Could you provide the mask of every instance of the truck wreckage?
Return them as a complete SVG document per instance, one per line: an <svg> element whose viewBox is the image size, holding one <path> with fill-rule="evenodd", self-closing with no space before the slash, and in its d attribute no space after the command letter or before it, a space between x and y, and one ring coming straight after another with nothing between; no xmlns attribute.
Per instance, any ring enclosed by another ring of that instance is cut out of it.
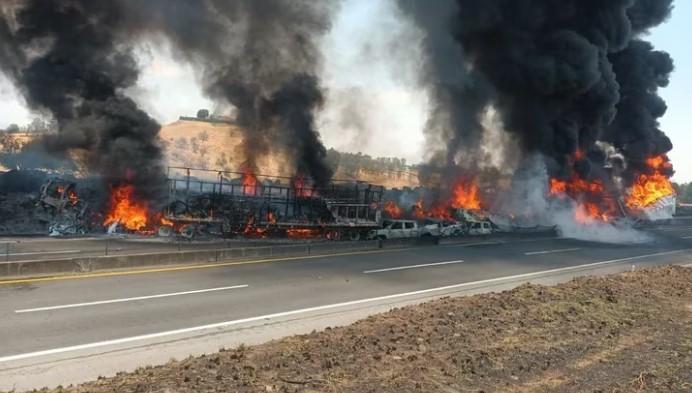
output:
<svg viewBox="0 0 692 393"><path fill-rule="evenodd" d="M77 178L62 174L52 175L43 172L14 170L4 173L0 179L5 186L0 196L4 201L0 216L4 217L0 230L9 234L47 233L51 236L65 236L89 233L117 233L169 237L178 236L189 239L203 237L276 238L342 240L356 240L381 237L377 230L388 230L387 225L400 218L412 221L435 237L488 235L495 232L530 233L553 231L555 226L537 225L521 216L505 215L476 207L468 208L452 203L435 206L435 198L425 209L421 198L409 208L396 206L395 200L410 200L410 192L437 194L435 189L420 188L413 190L387 190L383 187L360 181L333 181L318 187L299 177L285 177L254 174L250 171L237 172L175 167L168 167L167 193L155 203L136 199L135 193L119 192L117 188L105 190L100 178ZM671 194L640 207L630 208L616 198L604 198L617 201L619 215L608 220L611 225L636 226L671 218L675 210L675 195ZM130 226L123 216L115 215L114 201L120 194L131 199L122 205L137 209L136 226ZM462 195L457 187L455 196ZM119 191L132 190L129 186Z"/></svg>
<svg viewBox="0 0 692 393"><path fill-rule="evenodd" d="M50 217L49 236L55 236L79 234L84 234L88 231L87 216L88 203L78 197L76 190L76 183L60 178L50 178L41 186L39 199L37 205L42 212Z"/></svg>
<svg viewBox="0 0 692 393"><path fill-rule="evenodd" d="M168 203L164 210L158 232L159 236L169 236L176 233L188 238L205 233L223 236L312 238L360 240L364 238L371 229L380 227L382 219L379 206L384 192L384 187L357 181L333 181L324 187L308 186L302 179L259 175L246 172L215 171L189 168L168 167Z"/></svg>

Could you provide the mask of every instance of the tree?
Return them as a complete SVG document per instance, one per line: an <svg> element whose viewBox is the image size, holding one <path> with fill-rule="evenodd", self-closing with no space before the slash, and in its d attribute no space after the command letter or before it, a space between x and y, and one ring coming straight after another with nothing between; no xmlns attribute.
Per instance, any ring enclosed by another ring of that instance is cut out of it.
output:
<svg viewBox="0 0 692 393"><path fill-rule="evenodd" d="M14 136L6 132L0 132L0 152L6 153L10 153L10 154L18 152L21 148L21 144L19 140Z"/></svg>
<svg viewBox="0 0 692 393"><path fill-rule="evenodd" d="M7 127L6 131L10 133L16 133L20 131L19 126L16 124L12 123Z"/></svg>
<svg viewBox="0 0 692 393"><path fill-rule="evenodd" d="M187 149L188 145L188 142L186 138L185 137L181 137L175 140L175 147L178 149Z"/></svg>
<svg viewBox="0 0 692 393"><path fill-rule="evenodd" d="M209 110L205 109L199 109L197 113L197 118L200 119L205 119L209 118Z"/></svg>
<svg viewBox="0 0 692 393"><path fill-rule="evenodd" d="M27 126L27 131L37 133L46 131L48 127L47 123L42 119L37 117L33 119L31 123Z"/></svg>

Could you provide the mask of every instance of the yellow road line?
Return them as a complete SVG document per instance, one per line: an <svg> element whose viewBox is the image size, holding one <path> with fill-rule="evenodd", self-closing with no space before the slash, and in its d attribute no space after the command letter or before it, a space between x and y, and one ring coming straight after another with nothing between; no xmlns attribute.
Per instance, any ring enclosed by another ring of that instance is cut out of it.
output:
<svg viewBox="0 0 692 393"><path fill-rule="evenodd" d="M181 271L200 269L218 268L228 266L245 265L267 263L332 257L356 255L374 254L388 252L399 252L413 249L415 247L406 247L408 248L386 249L367 251L359 251L329 254L276 258L254 260L227 262L169 267L123 271L116 271L97 273L90 273L74 275L51 276L47 277L26 278L13 280L0 280L0 285L6 285L65 280L83 279L118 276Z"/></svg>

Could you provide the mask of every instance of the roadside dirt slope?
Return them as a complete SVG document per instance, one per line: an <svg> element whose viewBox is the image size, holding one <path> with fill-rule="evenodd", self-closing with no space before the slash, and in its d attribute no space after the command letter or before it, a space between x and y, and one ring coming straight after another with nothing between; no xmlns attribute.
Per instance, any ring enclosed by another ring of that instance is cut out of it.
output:
<svg viewBox="0 0 692 393"><path fill-rule="evenodd" d="M447 298L374 316L349 326L284 339L255 347L227 350L205 357L174 361L163 367L148 368L75 387L55 390L51 392L447 392L692 392L692 268L665 267L601 278L584 278L553 287L525 285L508 292L458 298Z"/></svg>

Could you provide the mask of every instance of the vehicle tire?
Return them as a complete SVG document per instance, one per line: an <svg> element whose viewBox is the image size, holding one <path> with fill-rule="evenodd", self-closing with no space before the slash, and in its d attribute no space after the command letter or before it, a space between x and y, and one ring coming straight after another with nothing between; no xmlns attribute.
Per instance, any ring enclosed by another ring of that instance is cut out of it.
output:
<svg viewBox="0 0 692 393"><path fill-rule="evenodd" d="M172 227L168 225L163 225L158 228L158 236L161 237L169 237L173 235L173 231L174 232Z"/></svg>
<svg viewBox="0 0 692 393"><path fill-rule="evenodd" d="M185 238L188 239L192 239L194 238L196 233L196 229L194 225L184 225L180 230L180 235Z"/></svg>
<svg viewBox="0 0 692 393"><path fill-rule="evenodd" d="M337 241L341 239L341 234L339 230L327 230L324 234L325 238L328 240Z"/></svg>
<svg viewBox="0 0 692 393"><path fill-rule="evenodd" d="M361 233L358 231L351 231L348 233L348 237L350 241L359 241L361 238Z"/></svg>
<svg viewBox="0 0 692 393"><path fill-rule="evenodd" d="M377 235L377 240L383 240L381 241L387 240L387 237L384 235L379 235L378 237Z"/></svg>

